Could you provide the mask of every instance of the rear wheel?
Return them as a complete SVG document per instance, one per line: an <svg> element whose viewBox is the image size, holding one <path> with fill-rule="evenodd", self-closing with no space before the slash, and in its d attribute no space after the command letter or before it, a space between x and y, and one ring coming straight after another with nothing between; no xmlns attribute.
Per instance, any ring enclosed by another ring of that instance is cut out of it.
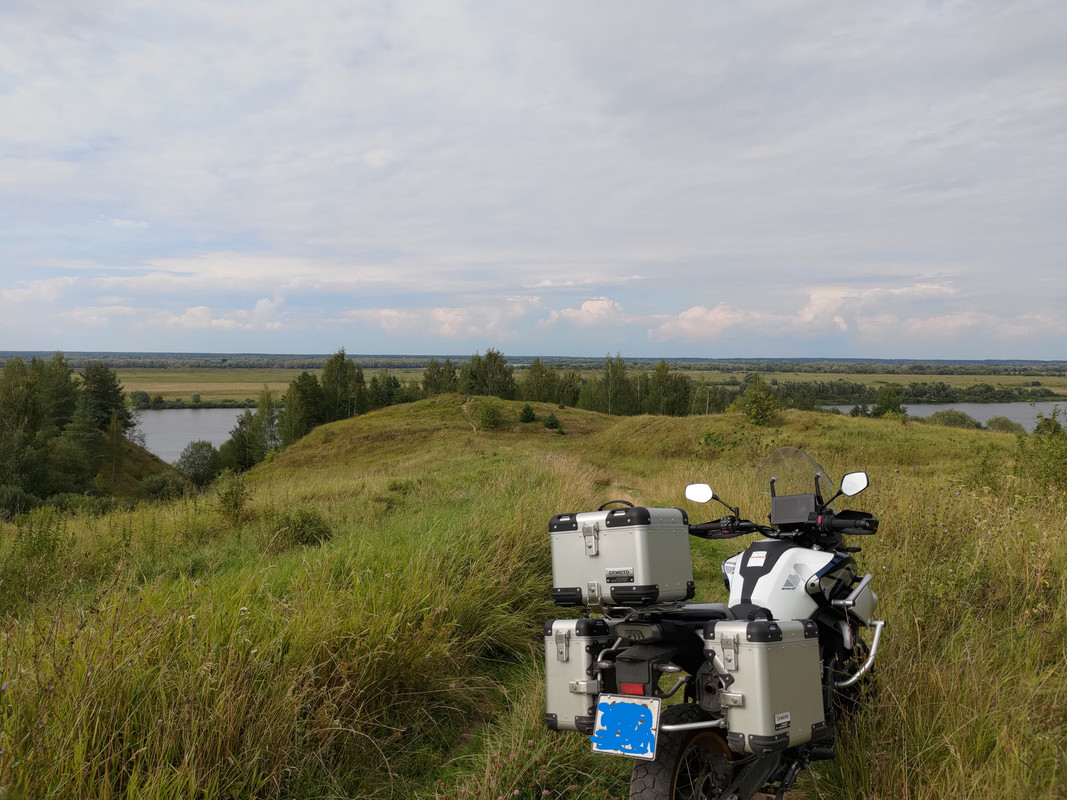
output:
<svg viewBox="0 0 1067 800"><path fill-rule="evenodd" d="M630 800L717 800L733 780L734 774L733 755L719 729L706 729L693 731L660 732L655 762L636 762L631 781ZM680 704L665 709L661 717L661 724L689 723L708 720L710 716L695 704Z"/></svg>

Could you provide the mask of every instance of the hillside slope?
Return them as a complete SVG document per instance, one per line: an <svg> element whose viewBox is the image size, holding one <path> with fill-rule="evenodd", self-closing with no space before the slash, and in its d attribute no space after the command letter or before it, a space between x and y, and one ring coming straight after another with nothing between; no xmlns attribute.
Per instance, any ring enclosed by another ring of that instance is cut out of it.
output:
<svg viewBox="0 0 1067 800"><path fill-rule="evenodd" d="M625 794L628 762L592 756L581 737L548 734L542 723L541 623L562 613L551 605L548 518L554 513L595 508L608 499L685 507L696 520L709 513L682 500L684 484L703 479L753 519L766 513L754 480L756 463L775 445L799 445L818 457L834 475L866 468L873 483L859 505L882 518L881 535L864 541L861 563L874 573L888 628L876 688L839 761L820 765L800 788L802 796L896 798L987 797L990 786L1008 787L1006 796L1057 798L1066 784L1067 630L1065 498L1015 477L1016 440L1000 434L790 411L776 429L751 428L735 414L686 419L622 418L536 405L537 422L518 423L520 403L446 395L323 426L264 466L215 488L216 493L97 519L48 518L31 530L0 526L0 598L4 599L0 681L0 796L137 797L495 797L514 794L583 798ZM700 599L723 600L718 563L744 544L693 542ZM479 424L489 403L501 413L501 426L487 431ZM565 434L541 425L548 412L556 413Z"/></svg>

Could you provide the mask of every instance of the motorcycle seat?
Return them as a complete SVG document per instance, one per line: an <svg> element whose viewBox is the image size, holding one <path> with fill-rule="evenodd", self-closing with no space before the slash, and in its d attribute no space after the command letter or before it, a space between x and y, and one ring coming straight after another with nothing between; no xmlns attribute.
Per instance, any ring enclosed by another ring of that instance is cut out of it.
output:
<svg viewBox="0 0 1067 800"><path fill-rule="evenodd" d="M722 603L687 603L677 608L663 613L661 618L665 620L693 624L702 624L714 620L730 620L736 618L729 607Z"/></svg>

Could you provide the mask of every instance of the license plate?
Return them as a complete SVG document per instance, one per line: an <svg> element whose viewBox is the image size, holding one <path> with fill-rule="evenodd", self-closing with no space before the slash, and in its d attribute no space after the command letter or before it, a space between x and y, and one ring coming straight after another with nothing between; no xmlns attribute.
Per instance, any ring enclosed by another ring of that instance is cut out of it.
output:
<svg viewBox="0 0 1067 800"><path fill-rule="evenodd" d="M656 751L661 699L600 694L595 719L594 733L590 738L594 752L627 756L632 758L654 760Z"/></svg>

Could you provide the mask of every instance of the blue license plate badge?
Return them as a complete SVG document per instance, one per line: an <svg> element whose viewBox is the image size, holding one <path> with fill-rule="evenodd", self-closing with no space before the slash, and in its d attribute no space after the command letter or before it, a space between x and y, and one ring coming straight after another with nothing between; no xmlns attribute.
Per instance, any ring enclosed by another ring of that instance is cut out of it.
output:
<svg viewBox="0 0 1067 800"><path fill-rule="evenodd" d="M616 695L600 694L595 719L594 734L589 738L594 752L648 760L654 760L658 735L661 699Z"/></svg>

